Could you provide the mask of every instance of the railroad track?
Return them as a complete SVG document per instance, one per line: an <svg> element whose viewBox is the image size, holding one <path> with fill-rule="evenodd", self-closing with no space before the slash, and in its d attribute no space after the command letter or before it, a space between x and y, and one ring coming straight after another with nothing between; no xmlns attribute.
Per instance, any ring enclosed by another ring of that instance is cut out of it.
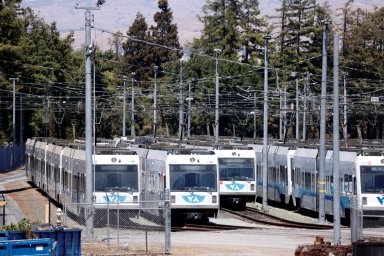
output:
<svg viewBox="0 0 384 256"><path fill-rule="evenodd" d="M227 230L246 229L253 229L253 227L236 226L230 225L225 225L219 224L209 223L207 224L185 224L184 226L180 227L172 227L172 232L189 231L205 231L203 232L210 231L218 231Z"/></svg>
<svg viewBox="0 0 384 256"><path fill-rule="evenodd" d="M312 224L308 223L304 223L288 220L281 218L265 213L253 208L247 207L244 211L238 212L223 208L221 210L228 213L239 216L244 219L246 219L256 223L275 226L295 228L307 229L322 230L327 229L331 229L334 227L330 225Z"/></svg>

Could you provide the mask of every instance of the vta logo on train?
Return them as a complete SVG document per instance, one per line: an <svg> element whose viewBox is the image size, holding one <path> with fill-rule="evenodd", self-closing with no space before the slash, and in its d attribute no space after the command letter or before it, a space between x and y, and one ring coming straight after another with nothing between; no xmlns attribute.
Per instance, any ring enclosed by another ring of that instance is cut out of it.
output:
<svg viewBox="0 0 384 256"><path fill-rule="evenodd" d="M193 193L189 194L191 195L182 196L182 197L186 202L196 204L204 201L205 197L206 196L196 195Z"/></svg>
<svg viewBox="0 0 384 256"><path fill-rule="evenodd" d="M238 191L243 189L245 185L246 184L241 184L234 182L230 184L226 184L226 188L233 191Z"/></svg>
<svg viewBox="0 0 384 256"><path fill-rule="evenodd" d="M383 205L384 203L384 196L380 197L377 197L378 200L381 205Z"/></svg>
<svg viewBox="0 0 384 256"><path fill-rule="evenodd" d="M121 196L116 193L112 192L109 194L104 196L104 201L107 202L113 203L124 202L126 198L126 196Z"/></svg>

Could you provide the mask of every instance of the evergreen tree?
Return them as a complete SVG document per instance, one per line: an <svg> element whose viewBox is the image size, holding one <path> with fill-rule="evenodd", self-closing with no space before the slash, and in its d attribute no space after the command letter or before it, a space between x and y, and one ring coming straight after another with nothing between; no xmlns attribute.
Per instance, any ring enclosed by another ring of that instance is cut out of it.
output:
<svg viewBox="0 0 384 256"><path fill-rule="evenodd" d="M240 43L242 47L242 53L243 61L247 63L250 62L255 63L258 53L258 46L263 45L263 36L265 32L266 22L264 18L260 18L259 0L243 0L241 4L239 19L240 23L239 25L240 31Z"/></svg>
<svg viewBox="0 0 384 256"><path fill-rule="evenodd" d="M147 43L150 39L148 30L148 26L143 15L139 12L131 26L127 32L127 35L132 39L128 39L124 44L123 42L124 56L124 62L126 63L127 67L126 71L130 74L131 72L135 72L135 79L140 81L147 80L151 73L150 67L152 63L151 62L150 54L151 48Z"/></svg>
<svg viewBox="0 0 384 256"><path fill-rule="evenodd" d="M198 17L203 24L203 28L201 38L195 42L195 47L199 48L202 47L207 54L213 54L215 47L222 50L221 56L228 58L236 58L241 48L240 41L240 33L238 29L240 22L239 18L240 10L240 6L238 1L230 0L208 0L202 9L202 15Z"/></svg>
<svg viewBox="0 0 384 256"><path fill-rule="evenodd" d="M284 63L284 66L289 68L291 70L286 70L287 73L296 72L304 72L308 70L308 59L310 58L311 48L316 27L316 10L317 6L315 0L294 0L296 1L282 0L282 8L277 10L281 13L281 29L279 37L280 39L280 63Z"/></svg>
<svg viewBox="0 0 384 256"><path fill-rule="evenodd" d="M178 39L178 32L177 25L173 23L173 13L170 8L167 0L158 0L158 7L161 11L154 13L154 19L155 25L150 27L151 35L151 41L155 44L161 45L167 47L153 46L152 53L152 60L155 66L159 66L159 71L161 71L164 63L171 61L177 60L181 57L175 49L179 49L180 45Z"/></svg>

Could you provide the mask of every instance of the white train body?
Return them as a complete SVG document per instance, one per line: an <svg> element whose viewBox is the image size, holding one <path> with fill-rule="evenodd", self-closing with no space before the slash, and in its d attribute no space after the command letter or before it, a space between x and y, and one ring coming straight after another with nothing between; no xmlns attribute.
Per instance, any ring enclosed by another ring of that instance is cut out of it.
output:
<svg viewBox="0 0 384 256"><path fill-rule="evenodd" d="M27 156L27 177L37 186L45 192L53 199L59 203L65 205L78 205L86 203L85 193L86 187L86 155L83 146L76 146L63 144L57 145L48 141L33 139L28 139L26 152ZM92 155L93 165L93 203L97 209L110 208L116 207L123 209L138 208L140 200L141 186L141 178L139 170L140 159L136 153L126 149L112 148L96 148L96 154ZM79 207L72 207L78 210Z"/></svg>
<svg viewBox="0 0 384 256"><path fill-rule="evenodd" d="M359 201L362 205L362 208L365 214L376 218L377 217L384 218L384 155L376 156L358 155L356 163L356 180L357 194Z"/></svg>
<svg viewBox="0 0 384 256"><path fill-rule="evenodd" d="M256 167L255 151L251 148L243 149L234 147L233 149L216 149L214 151L218 158L219 174L219 183L220 199L222 204L245 206L246 201L254 201L256 194L256 175L255 171Z"/></svg>
<svg viewBox="0 0 384 256"><path fill-rule="evenodd" d="M166 160L166 187L170 190L171 209L173 215L180 215L187 219L203 219L209 217L216 217L219 207L218 166L217 157L211 152L207 151L203 153L192 150L188 153L176 150L168 152Z"/></svg>

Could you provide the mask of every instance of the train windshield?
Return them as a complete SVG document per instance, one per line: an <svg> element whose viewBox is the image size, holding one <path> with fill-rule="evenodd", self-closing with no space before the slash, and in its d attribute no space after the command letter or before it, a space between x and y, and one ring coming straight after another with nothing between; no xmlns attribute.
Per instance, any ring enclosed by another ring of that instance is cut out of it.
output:
<svg viewBox="0 0 384 256"><path fill-rule="evenodd" d="M254 159L240 158L222 158L220 159L219 160L219 164L220 180L227 181L241 180L242 181L250 181L255 180Z"/></svg>
<svg viewBox="0 0 384 256"><path fill-rule="evenodd" d="M384 193L384 166L361 166L361 192L364 193Z"/></svg>
<svg viewBox="0 0 384 256"><path fill-rule="evenodd" d="M118 191L125 192L123 191L132 192L138 192L138 169L137 165L95 165L95 191L105 192L110 191Z"/></svg>
<svg viewBox="0 0 384 256"><path fill-rule="evenodd" d="M170 165L169 167L171 190L174 191L217 191L217 184L216 165Z"/></svg>

